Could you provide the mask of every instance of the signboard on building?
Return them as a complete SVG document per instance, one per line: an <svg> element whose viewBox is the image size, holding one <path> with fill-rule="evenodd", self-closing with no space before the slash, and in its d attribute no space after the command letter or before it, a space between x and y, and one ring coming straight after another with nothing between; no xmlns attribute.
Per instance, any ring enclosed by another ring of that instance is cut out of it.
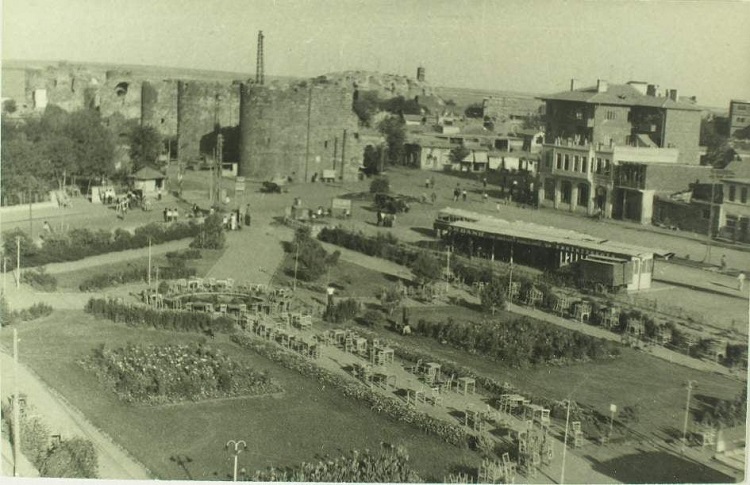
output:
<svg viewBox="0 0 750 485"><path fill-rule="evenodd" d="M235 182L235 192L244 192L245 188L245 178L240 176L237 176Z"/></svg>
<svg viewBox="0 0 750 485"><path fill-rule="evenodd" d="M331 208L334 212L338 210L343 211L347 210L351 211L352 204L351 200L345 199L333 198L331 204Z"/></svg>

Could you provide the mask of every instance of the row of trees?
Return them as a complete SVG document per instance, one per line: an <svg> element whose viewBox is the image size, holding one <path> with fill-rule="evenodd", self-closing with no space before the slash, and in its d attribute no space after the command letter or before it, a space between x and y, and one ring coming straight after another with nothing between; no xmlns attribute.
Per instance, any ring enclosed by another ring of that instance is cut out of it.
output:
<svg viewBox="0 0 750 485"><path fill-rule="evenodd" d="M114 176L117 171L116 161L117 145L130 146L130 156L134 171L147 164L155 164L162 150L163 142L158 132L152 127L140 126L137 121L103 119L97 110L83 109L69 113L54 105L49 105L40 118L32 118L19 122L2 118L2 129L3 141L1 153L3 169L3 176L0 182L4 194L15 196L16 201L23 200L21 194L40 194L52 189L61 189L72 179L90 182Z"/></svg>

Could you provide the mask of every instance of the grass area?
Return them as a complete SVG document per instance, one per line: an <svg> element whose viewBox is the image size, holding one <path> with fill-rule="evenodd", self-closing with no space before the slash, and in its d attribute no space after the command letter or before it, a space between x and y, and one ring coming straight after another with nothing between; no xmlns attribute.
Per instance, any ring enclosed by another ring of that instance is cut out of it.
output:
<svg viewBox="0 0 750 485"><path fill-rule="evenodd" d="M370 409L344 397L335 390L285 369L255 354L251 354L228 341L226 336L218 336L210 345L259 370L266 370L287 390L283 395L210 401L172 406L147 407L123 404L114 394L105 391L95 376L79 366L76 361L101 344L118 348L130 342L156 345L165 344L184 344L203 340L201 335L131 328L96 319L79 311L57 311L47 318L18 327L23 344L22 361L65 397L97 426L106 432L162 479L225 480L231 470L231 456L223 447L229 439L245 439L249 449L240 456L240 465L250 471L271 466L288 466L329 454L334 456L352 449L377 449L381 442L403 444L408 449L414 469L429 481L441 481L452 466L467 463L476 467L479 455L446 444L437 439L373 413ZM10 346L10 331L3 328L1 335L4 347ZM192 459L184 468L170 458Z"/></svg>
<svg viewBox="0 0 750 485"><path fill-rule="evenodd" d="M84 269L55 274L58 281L58 291L79 291L79 287L82 282L87 279L98 274L112 273L129 269L135 267L141 267L146 268L148 264L148 257L136 259L115 263L107 263L93 268L89 267ZM198 277L205 276L222 255L225 250L202 250L202 258L195 260L188 260L187 265L196 269ZM166 256L161 255L151 258L154 265L166 266L168 263Z"/></svg>
<svg viewBox="0 0 750 485"><path fill-rule="evenodd" d="M502 382L508 382L525 391L555 399L565 399L569 396L582 403L592 406L607 416L610 404L615 403L619 409L640 403L641 409L639 422L631 425L635 431L662 439L669 437L676 430L681 430L686 396L685 385L689 379L698 383L694 396L693 407L712 398L734 399L744 388L744 383L723 376L691 369L664 361L645 352L623 347L621 355L616 359L561 366L538 366L525 369L510 369L481 357L472 355L442 344L431 338L415 336L403 337L383 328L376 328L386 337L415 345L439 357L449 359L473 369L480 374L490 376ZM421 318L436 321L444 320L448 318L481 320L485 315L466 308L453 306L419 306L410 309L410 319L416 322ZM503 313L497 316L501 319L513 314Z"/></svg>
<svg viewBox="0 0 750 485"><path fill-rule="evenodd" d="M341 298L350 297L375 297L379 289L385 286L390 286L396 282L395 278L377 271L371 270L350 262L341 260L331 268L328 275L323 275L319 280L307 285L313 285L325 288L327 281L337 288L337 296ZM288 253L270 283L278 286L291 286L293 281L294 255ZM322 293L316 296L324 297Z"/></svg>

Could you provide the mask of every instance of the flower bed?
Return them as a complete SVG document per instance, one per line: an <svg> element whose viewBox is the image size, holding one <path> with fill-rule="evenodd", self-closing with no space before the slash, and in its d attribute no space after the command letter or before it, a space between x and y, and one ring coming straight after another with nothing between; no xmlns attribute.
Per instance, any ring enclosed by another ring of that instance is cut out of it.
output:
<svg viewBox="0 0 750 485"><path fill-rule="evenodd" d="M172 310L159 310L148 307L125 304L112 299L91 298L83 309L88 313L106 318L115 322L133 326L150 326L154 328L182 331L197 332L212 332L231 333L237 330L234 319L224 316L215 317L211 314Z"/></svg>
<svg viewBox="0 0 750 485"><path fill-rule="evenodd" d="M361 383L350 380L340 375L319 367L312 362L298 355L285 350L273 343L264 341L244 335L236 334L231 336L232 341L288 368L337 388L345 395L364 402L371 406L373 410L385 414L395 420L411 423L418 428L436 435L451 444L458 446L468 446L471 435L461 427L440 420L410 408L403 402L384 396Z"/></svg>
<svg viewBox="0 0 750 485"><path fill-rule="evenodd" d="M401 447L394 450L381 453L376 455L367 451L361 453L355 450L346 456L320 461L316 463L303 463L297 466L284 469L271 468L254 473L253 481L276 482L288 482L371 483L419 483L423 481L408 465L408 455Z"/></svg>
<svg viewBox="0 0 750 485"><path fill-rule="evenodd" d="M217 350L195 344L190 345L141 346L131 345L120 349L110 350L103 348L97 349L94 354L80 361L82 366L94 372L124 401L137 403L158 404L226 397L269 394L282 389L266 372L258 372L223 355Z"/></svg>

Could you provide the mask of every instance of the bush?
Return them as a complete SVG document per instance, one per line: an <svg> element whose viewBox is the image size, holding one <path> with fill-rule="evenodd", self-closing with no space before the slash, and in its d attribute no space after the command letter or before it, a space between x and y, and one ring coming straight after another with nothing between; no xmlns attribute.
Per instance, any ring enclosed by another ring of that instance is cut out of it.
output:
<svg viewBox="0 0 750 485"><path fill-rule="evenodd" d="M39 302L34 304L29 308L14 312L14 316L24 322L29 321L35 320L49 315L53 312L53 308L49 305L42 302Z"/></svg>
<svg viewBox="0 0 750 485"><path fill-rule="evenodd" d="M388 177L383 176L375 178L371 181L369 189L370 193L388 193L390 190L390 183Z"/></svg>
<svg viewBox="0 0 750 485"><path fill-rule="evenodd" d="M136 228L133 234L120 228L113 232L102 230L95 231L85 228L74 229L64 234L51 234L45 238L41 247L36 247L28 236L21 229L16 229L3 233L3 240L6 248L16 248L16 236L20 237L20 256L22 268L36 267L51 263L73 261L96 255L125 250L142 248L148 246L150 237L152 244L158 244L170 241L182 239L200 234L203 225L192 222L171 224L167 226L157 223L152 223ZM12 258L8 262L8 269L15 269L16 259Z"/></svg>
<svg viewBox="0 0 750 485"><path fill-rule="evenodd" d="M360 310L360 306L359 302L353 299L345 299L326 309L323 317L325 321L333 323L341 323L348 322L356 318Z"/></svg>
<svg viewBox="0 0 750 485"><path fill-rule="evenodd" d="M80 438L73 438L64 441L50 450L40 470L40 474L44 477L67 478L98 478L98 462L96 450L91 441Z"/></svg>
<svg viewBox="0 0 750 485"><path fill-rule="evenodd" d="M439 260L431 254L424 252L420 252L412 262L410 268L420 284L425 284L436 281L441 278L443 268Z"/></svg>
<svg viewBox="0 0 750 485"><path fill-rule="evenodd" d="M199 231L196 232L194 240L190 244L190 248L199 249L222 249L225 243L226 237L223 224L223 216L218 213L214 213L205 218L205 220Z"/></svg>
<svg viewBox="0 0 750 485"><path fill-rule="evenodd" d="M40 268L24 271L21 274L21 282L28 284L39 291L50 292L56 291L57 287L57 278L54 276L46 272L46 268L40 266Z"/></svg>
<svg viewBox="0 0 750 485"><path fill-rule="evenodd" d="M148 307L124 304L112 299L91 298L83 309L88 313L131 326L148 326L159 329L194 332L204 332L212 331L224 333L232 333L236 331L235 319L224 316L214 318L212 314L172 310L159 310Z"/></svg>
<svg viewBox="0 0 750 485"><path fill-rule="evenodd" d="M482 309L486 312L494 314L495 311L503 308L506 300L506 288L505 283L496 278L493 279L482 288L480 295Z"/></svg>
<svg viewBox="0 0 750 485"><path fill-rule="evenodd" d="M80 291L85 292L97 291L109 287L123 284L146 281L148 273L148 265L142 265L140 266L133 266L124 270L99 274L90 277L81 282L79 286ZM166 280L171 279L188 278L195 275L198 272L193 268L188 268L184 266L184 260L174 260L173 258L172 263L179 261L176 266L158 267L159 277ZM156 274L156 268L152 273L152 279Z"/></svg>

